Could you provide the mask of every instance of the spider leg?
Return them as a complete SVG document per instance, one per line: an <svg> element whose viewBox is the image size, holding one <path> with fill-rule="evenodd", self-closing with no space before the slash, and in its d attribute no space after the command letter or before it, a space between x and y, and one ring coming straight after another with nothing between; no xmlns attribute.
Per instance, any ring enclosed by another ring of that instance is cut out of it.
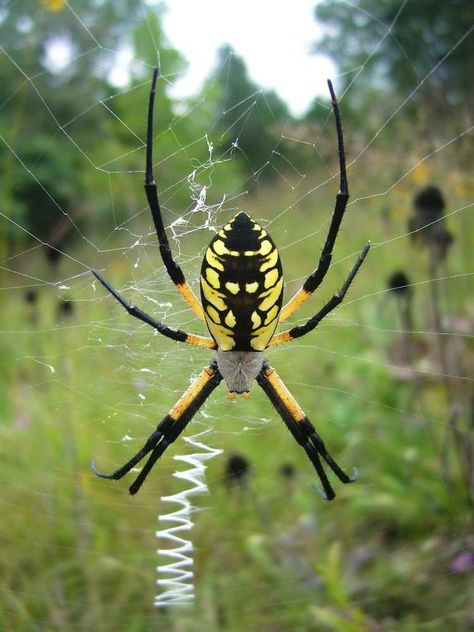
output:
<svg viewBox="0 0 474 632"><path fill-rule="evenodd" d="M199 318L204 321L204 313L201 305L193 291L187 282L181 268L174 261L167 235L163 223L156 184L154 180L152 151L153 145L153 119L154 103L156 91L156 85L159 73L157 67L153 73L152 82L149 99L148 114L147 139L145 190L151 212L157 235L162 259L168 273L172 281L188 305L196 315Z"/></svg>
<svg viewBox="0 0 474 632"><path fill-rule="evenodd" d="M126 474L148 454L151 453L147 461L135 480L129 488L130 494L135 494L139 489L156 462L164 452L169 445L175 441L205 401L221 381L222 377L217 367L217 363L215 359L211 364L204 369L160 423L141 449L125 464L110 474L100 473L92 463L92 468L95 474L102 478L118 480Z"/></svg>
<svg viewBox="0 0 474 632"><path fill-rule="evenodd" d="M95 270L91 270L94 275L97 279L110 293L127 311L131 316L135 317L153 327L163 335L177 342L183 342L191 345L208 348L215 349L216 345L215 341L211 338L186 333L185 331L173 329L162 323L154 319L139 308L130 304Z"/></svg>
<svg viewBox="0 0 474 632"><path fill-rule="evenodd" d="M311 331L334 309L342 302L353 280L361 266L370 248L370 242L365 246L339 292L338 292L312 317L303 325L294 327L275 335L270 341L268 346L272 346L288 342L304 335Z"/></svg>
<svg viewBox="0 0 474 632"><path fill-rule="evenodd" d="M261 371L257 377L257 381L272 403L296 441L302 446L312 463L319 477L323 487L324 493L317 491L327 500L333 500L335 494L322 465L321 457L340 480L345 484L355 482L356 476L351 478L341 469L328 452L323 441L307 417L274 369L265 361Z"/></svg>
<svg viewBox="0 0 474 632"><path fill-rule="evenodd" d="M284 321L290 316L307 300L323 281L330 266L334 244L343 218L349 196L346 171L345 153L341 118L338 104L331 81L327 80L331 97L335 121L338 143L340 182L330 226L323 249L321 253L317 268L309 275L304 284L295 294L283 307L279 317L280 323Z"/></svg>

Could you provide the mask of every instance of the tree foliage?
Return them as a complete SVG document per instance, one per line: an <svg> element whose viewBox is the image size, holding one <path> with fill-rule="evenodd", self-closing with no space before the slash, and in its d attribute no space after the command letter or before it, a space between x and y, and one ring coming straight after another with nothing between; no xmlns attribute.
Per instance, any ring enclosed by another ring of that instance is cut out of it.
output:
<svg viewBox="0 0 474 632"><path fill-rule="evenodd" d="M406 96L422 81L422 88L417 91L416 98L430 109L431 113L441 118L452 103L470 110L474 105L474 31L474 3L463 0L425 0L421 2L411 1L403 4L398 0L359 0L349 3L342 0L324 0L315 7L316 20L325 26L325 33L315 45L315 50L330 56L339 67L347 86L356 75L359 86L369 90L374 87L389 93L393 92Z"/></svg>
<svg viewBox="0 0 474 632"><path fill-rule="evenodd" d="M274 91L264 90L250 78L244 61L228 44L219 49L217 68L210 80L218 86L217 116L216 129L219 145L222 151L235 150L239 152L246 170L250 176L270 177L274 173L269 166L269 160L274 166L274 157L272 153L278 141L282 125L291 119L287 106Z"/></svg>
<svg viewBox="0 0 474 632"><path fill-rule="evenodd" d="M117 53L124 42L131 23L143 20L143 12L133 0L118 3L87 0L81 3L82 29L77 18L59 2L19 1L6 7L1 15L0 30L5 53L0 59L2 79L0 90L1 113L6 142L0 146L0 162L3 172L9 174L4 183L3 199L5 211L19 223L43 241L50 241L68 216L74 217L83 214L83 201L91 184L90 174L95 172L87 157L97 165L106 161L111 149L98 139L109 139L111 114L99 103L112 95L115 90L108 78L117 58ZM61 242L53 245L64 245L64 239L75 234L73 230L61 229ZM25 238L25 232L14 233L9 238ZM89 147L99 147L92 157ZM15 150L16 157L6 144ZM6 228L12 232L12 223ZM56 46L55 58L51 54Z"/></svg>
<svg viewBox="0 0 474 632"><path fill-rule="evenodd" d="M4 53L0 58L0 110L4 140L0 145L0 166L3 176L2 211L14 220L2 223L3 237L10 245L28 238L28 233L56 247L63 248L77 233L77 223L81 234L86 233L102 219L110 225L114 203L113 220L118 224L133 214L143 201L143 190L138 185L137 173L144 170L144 144L149 83L153 66L160 64L163 76L158 82L155 115L155 161L161 160L156 175L161 190L167 190L195 169L185 148L194 142L192 155L199 164L205 163L208 151L205 134L215 113L200 111L197 116L178 116L176 104L168 94L169 82L186 67L183 57L168 44L160 22L160 7L144 11L143 5L132 0L83 0L77 15L60 0L19 1L6 6L0 15L0 31ZM134 60L128 72L128 86L118 89L112 78L122 52L130 50ZM189 202L189 189L180 185L178 192L172 191L173 205L180 214ZM233 178L230 168L227 172L231 182ZM55 57L50 53L59 45Z"/></svg>

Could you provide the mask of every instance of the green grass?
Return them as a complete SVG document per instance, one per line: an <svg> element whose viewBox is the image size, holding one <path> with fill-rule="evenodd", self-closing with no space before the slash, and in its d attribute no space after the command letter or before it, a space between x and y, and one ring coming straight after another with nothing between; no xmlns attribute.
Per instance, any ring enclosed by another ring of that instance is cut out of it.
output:
<svg viewBox="0 0 474 632"><path fill-rule="evenodd" d="M453 571L452 562L467 548L470 509L459 457L447 428L450 400L432 353L418 362L419 379L403 383L395 377L389 350L400 342L395 302L384 293L388 274L404 267L415 286L417 328L432 351L437 338L430 337L429 278L424 253L413 248L405 234L408 202L419 183L415 177L397 187L397 194L356 202L349 208L335 252L335 264L321 290L301 314L307 315L341 283L353 259L339 260L360 250L369 237L375 244L344 305L307 338L268 354L344 469L359 468L359 482L345 487L334 480L337 498L327 504L311 489L316 477L302 450L295 444L257 387L248 401L228 402L223 387L214 395L188 431L213 427L207 443L226 451L208 464L209 495L197 497L194 532L196 604L194 608L154 611L157 515L162 509L159 496L177 492L172 455L189 451L179 440L155 468L138 497L130 498L126 483L98 480L88 466L93 457L103 469L113 469L130 457L188 384L188 377L208 360L208 352L181 348L132 322L112 300L95 300L89 277L76 280L70 292L76 312L58 327L55 316L58 293L54 288L40 287L41 316L34 326L20 290L11 290L0 314L3 336L0 381L2 488L0 630L188 631L301 630L356 632L370 630L465 630L469 620L468 573ZM333 185L310 194L269 227L282 251L290 291L317 259L334 196ZM107 276L116 287L124 287L130 279L147 294L158 288L160 301L173 303L166 319L197 332L199 324L187 315L166 280L149 277L160 263L144 258L136 270L125 256L88 262L80 249L73 256L89 265L107 266ZM466 317L468 306L463 274L473 268L467 240L469 219L466 212L451 216L448 224L457 237L448 265L449 316ZM248 489L229 491L224 484L225 456L235 452L245 454L253 465ZM286 188L264 192L247 203L253 216L270 218L288 205ZM368 190L381 191L396 178L390 168ZM210 235L201 233L185 242L186 253L203 246ZM295 479L287 482L278 470L287 461L296 467ZM469 338L456 338L456 353L467 359ZM362 180L354 173L353 200L362 197ZM464 194L451 191L451 208L462 207ZM144 309L153 309L142 294L129 292ZM28 272L39 271L41 259L33 252ZM450 384L462 402L465 381ZM431 178L442 172L443 164L433 164ZM17 277L2 279L2 286L16 285ZM190 264L188 274L197 278L197 267ZM446 459L441 455L448 436L449 447ZM69 270L66 262L60 276L67 278ZM368 167L360 160L357 172Z"/></svg>

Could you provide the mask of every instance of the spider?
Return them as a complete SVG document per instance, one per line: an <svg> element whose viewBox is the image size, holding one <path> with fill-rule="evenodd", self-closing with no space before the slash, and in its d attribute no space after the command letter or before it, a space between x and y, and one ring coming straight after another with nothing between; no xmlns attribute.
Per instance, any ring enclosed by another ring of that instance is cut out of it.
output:
<svg viewBox="0 0 474 632"><path fill-rule="evenodd" d="M327 237L317 266L294 296L283 306L283 272L278 250L268 233L246 213L240 211L216 234L205 252L200 275L201 302L187 283L182 270L174 260L163 222L153 170L153 117L156 86L159 70L154 69L149 98L146 149L145 191L157 234L161 256L170 278L194 314L207 325L211 337L200 336L169 327L128 302L96 271L92 271L96 278L130 315L153 327L161 334L175 341L217 351L216 357L206 366L164 418L139 451L124 465L110 474L102 473L92 464L95 474L106 479L120 479L148 455L148 459L129 489L131 495L138 491L154 465L170 444L174 442L216 387L224 380L231 400L239 394L247 398L254 379L263 390L295 439L303 448L316 470L324 491L317 490L326 500L336 497L322 464L322 459L343 484L356 481L357 471L351 477L344 472L330 455L323 441L276 371L263 356L266 348L288 342L305 335L317 327L321 320L342 302L370 247L370 242L365 246L339 291L315 314L304 323L275 334L278 324L293 314L321 284L330 266L333 248L349 197L347 181L342 126L338 104L332 85L328 80L336 127L339 157L340 185Z"/></svg>

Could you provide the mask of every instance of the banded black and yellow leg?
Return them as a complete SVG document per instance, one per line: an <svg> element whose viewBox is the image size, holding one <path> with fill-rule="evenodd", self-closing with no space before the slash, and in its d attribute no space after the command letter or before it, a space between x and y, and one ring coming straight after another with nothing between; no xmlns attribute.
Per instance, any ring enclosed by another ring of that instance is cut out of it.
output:
<svg viewBox="0 0 474 632"><path fill-rule="evenodd" d="M221 381L222 377L217 367L215 359L209 366L204 369L169 412L136 455L120 468L109 474L100 473L92 463L92 469L98 477L116 480L120 479L139 463L147 454L151 453L147 461L135 480L129 488L130 494L135 494L139 489L156 462L162 455L168 446L175 441L205 401Z"/></svg>
<svg viewBox="0 0 474 632"><path fill-rule="evenodd" d="M335 494L322 465L321 457L342 483L353 483L356 479L350 477L341 469L328 452L323 441L301 408L276 372L266 361L257 377L257 381L268 397L281 417L296 441L302 446L312 463L321 481L324 492L323 497L328 500L333 500Z"/></svg>
<svg viewBox="0 0 474 632"><path fill-rule="evenodd" d="M204 320L204 313L201 305L193 291L185 279L183 271L176 263L173 258L170 245L168 239L163 223L156 184L154 180L152 151L153 141L153 114L157 80L159 71L154 69L149 99L147 137L146 169L145 182L145 191L151 212L157 235L162 259L168 273L175 286L186 302L199 319Z"/></svg>
<svg viewBox="0 0 474 632"><path fill-rule="evenodd" d="M130 304L96 271L92 269L92 272L97 279L110 293L126 310L131 316L135 317L156 329L161 334L175 341L206 348L215 349L218 347L212 338L191 334L181 330L173 329L162 323L154 319L139 308Z"/></svg>
<svg viewBox="0 0 474 632"><path fill-rule="evenodd" d="M302 288L284 305L280 314L279 321L283 322L302 306L323 281L330 266L334 244L341 224L349 197L349 193L346 172L345 153L341 120L338 103L333 88L332 84L328 79L328 84L332 102L338 141L339 167L340 173L339 192L337 193L335 205L329 229L323 249L321 253L318 265L316 269L306 280Z"/></svg>
<svg viewBox="0 0 474 632"><path fill-rule="evenodd" d="M270 341L268 346L273 346L292 341L296 338L303 336L311 331L334 309L342 302L354 278L362 264L370 248L370 243L367 243L345 281L340 291L335 294L324 306L323 308L307 321L304 325L296 326L291 329L287 330L275 335Z"/></svg>

